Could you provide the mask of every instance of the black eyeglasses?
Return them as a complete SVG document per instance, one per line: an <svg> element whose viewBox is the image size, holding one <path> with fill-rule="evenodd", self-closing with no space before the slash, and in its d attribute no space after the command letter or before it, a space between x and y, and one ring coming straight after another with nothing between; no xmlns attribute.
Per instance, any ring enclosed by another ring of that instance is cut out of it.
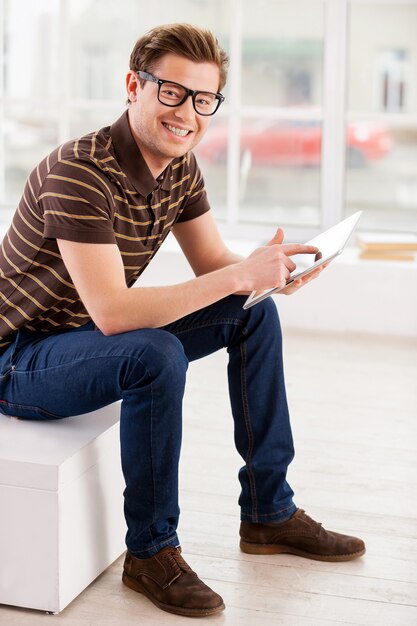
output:
<svg viewBox="0 0 417 626"><path fill-rule="evenodd" d="M225 98L222 93L215 93L204 91L198 91L192 90L180 84L170 81L160 79L144 71L138 71L137 73L140 78L144 80L156 83L158 86L158 101L165 106L174 107L182 105L190 95L192 99L194 110L200 115L207 116L213 115L218 109Z"/></svg>

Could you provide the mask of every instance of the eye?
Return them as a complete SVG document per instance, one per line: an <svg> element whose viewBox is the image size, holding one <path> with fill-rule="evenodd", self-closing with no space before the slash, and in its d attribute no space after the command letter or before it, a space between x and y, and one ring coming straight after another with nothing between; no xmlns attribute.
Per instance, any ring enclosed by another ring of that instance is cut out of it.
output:
<svg viewBox="0 0 417 626"><path fill-rule="evenodd" d="M178 92L175 91L170 89L166 89L162 91L163 95L168 96L166 97L171 97L178 98Z"/></svg>
<svg viewBox="0 0 417 626"><path fill-rule="evenodd" d="M160 95L165 98L174 100L178 100L182 98L183 96L183 91L180 87L173 84L164 84L161 88Z"/></svg>
<svg viewBox="0 0 417 626"><path fill-rule="evenodd" d="M196 100L196 104L197 104L201 107L210 107L214 104L215 98L214 94L206 93L199 93L197 96Z"/></svg>

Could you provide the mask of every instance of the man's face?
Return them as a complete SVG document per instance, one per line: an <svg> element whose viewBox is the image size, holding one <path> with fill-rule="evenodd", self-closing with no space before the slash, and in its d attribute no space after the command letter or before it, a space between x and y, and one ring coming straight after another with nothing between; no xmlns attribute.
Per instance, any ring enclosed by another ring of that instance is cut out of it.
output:
<svg viewBox="0 0 417 626"><path fill-rule="evenodd" d="M134 137L145 159L153 174L159 174L174 158L182 156L199 143L206 131L210 120L210 116L201 116L193 108L192 97L188 98L182 105L170 108L157 101L158 85L147 80L141 88L138 78L134 72L129 72L127 79L127 89L131 103L129 107L129 120ZM182 57L170 53L163 56L150 72L158 78L178 83L193 90L217 92L219 85L219 68L213 63L197 63Z"/></svg>

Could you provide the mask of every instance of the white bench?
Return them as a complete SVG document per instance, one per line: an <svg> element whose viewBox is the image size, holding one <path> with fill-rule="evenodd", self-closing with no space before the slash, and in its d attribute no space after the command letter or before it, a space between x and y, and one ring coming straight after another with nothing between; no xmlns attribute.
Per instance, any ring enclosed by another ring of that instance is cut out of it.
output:
<svg viewBox="0 0 417 626"><path fill-rule="evenodd" d="M120 403L116 403L86 415L51 421L26 421L0 416L0 603L53 612L61 611L124 551L126 527L123 514L123 494L124 484L120 463L119 426Z"/></svg>

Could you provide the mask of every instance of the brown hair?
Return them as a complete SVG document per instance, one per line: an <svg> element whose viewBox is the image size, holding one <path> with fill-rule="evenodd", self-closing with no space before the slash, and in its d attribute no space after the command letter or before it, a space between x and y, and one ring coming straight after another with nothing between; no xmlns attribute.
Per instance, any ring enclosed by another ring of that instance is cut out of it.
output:
<svg viewBox="0 0 417 626"><path fill-rule="evenodd" d="M220 71L219 90L223 89L226 82L229 59L225 51L221 48L217 39L211 31L202 29L186 23L176 23L157 26L146 33L136 42L130 57L130 70L152 72L159 59L166 54L171 53L181 56L198 63L207 62L216 64Z"/></svg>

